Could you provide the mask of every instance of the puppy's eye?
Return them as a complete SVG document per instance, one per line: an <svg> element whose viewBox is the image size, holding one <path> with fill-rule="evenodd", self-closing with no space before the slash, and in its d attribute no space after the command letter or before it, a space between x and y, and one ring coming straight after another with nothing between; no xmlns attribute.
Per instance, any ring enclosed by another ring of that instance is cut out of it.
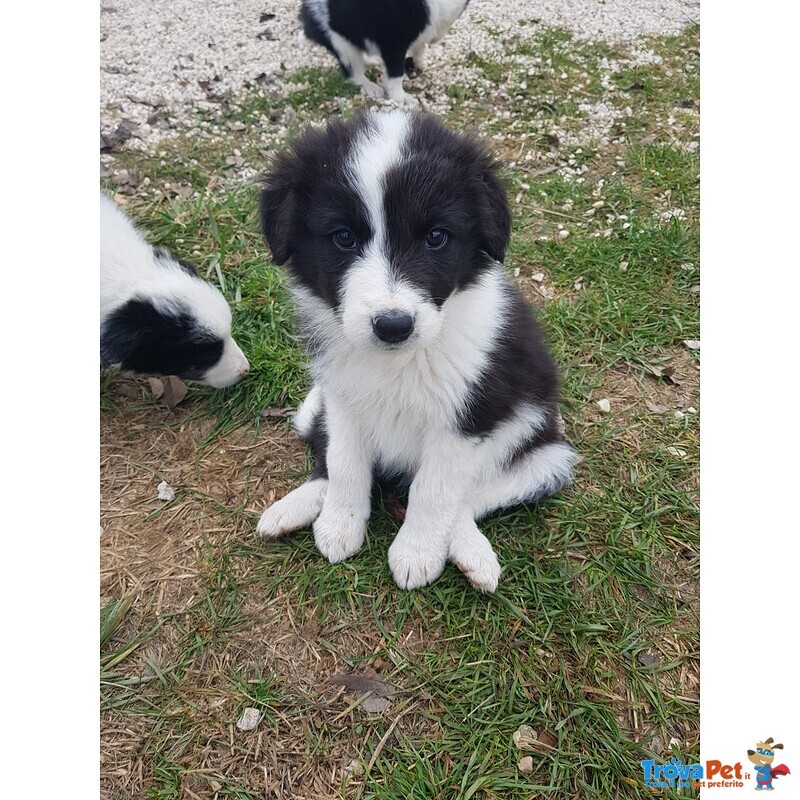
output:
<svg viewBox="0 0 800 800"><path fill-rule="evenodd" d="M426 247L433 250L439 250L448 242L448 235L444 230L436 228L431 230L427 235L426 240Z"/></svg>
<svg viewBox="0 0 800 800"><path fill-rule="evenodd" d="M356 245L356 240L354 235L349 229L340 229L333 233L332 236L334 242L337 247L342 250L353 250Z"/></svg>

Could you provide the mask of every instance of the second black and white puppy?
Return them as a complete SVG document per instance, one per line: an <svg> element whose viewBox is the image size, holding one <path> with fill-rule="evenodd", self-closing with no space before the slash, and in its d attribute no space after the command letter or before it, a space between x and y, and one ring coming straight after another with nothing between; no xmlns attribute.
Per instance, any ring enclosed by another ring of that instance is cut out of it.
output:
<svg viewBox="0 0 800 800"><path fill-rule="evenodd" d="M217 388L229 387L249 373L249 363L231 334L231 311L223 295L215 286L199 277L191 264L175 257L166 249L149 245L127 215L110 199L100 193L100 346L102 366L119 365L121 369L142 373L178 376Z"/></svg>
<svg viewBox="0 0 800 800"><path fill-rule="evenodd" d="M263 178L261 201L262 229L277 264L287 263L299 314L309 348L314 386L295 417L296 430L311 443L317 465L309 480L265 510L257 531L271 537L312 524L317 548L333 563L354 555L364 541L373 475L411 476L406 518L389 551L389 565L399 587L420 587L439 577L449 557L482 591L496 589L501 565L475 521L500 509L553 494L569 482L578 455L561 436L556 368L544 345L531 311L502 267L512 217L494 159L476 139L450 131L432 117L398 112L363 114L304 133Z"/></svg>
<svg viewBox="0 0 800 800"><path fill-rule="evenodd" d="M422 70L425 65L425 49L427 45L439 41L463 12L470 0L302 0L300 16L305 35L311 40L325 47L336 57L345 76L371 97L381 97L385 94L382 88L367 78L365 74L367 56L378 56L383 61L386 97L399 103L413 104L415 99L403 90L403 79L407 53L416 69Z"/></svg>

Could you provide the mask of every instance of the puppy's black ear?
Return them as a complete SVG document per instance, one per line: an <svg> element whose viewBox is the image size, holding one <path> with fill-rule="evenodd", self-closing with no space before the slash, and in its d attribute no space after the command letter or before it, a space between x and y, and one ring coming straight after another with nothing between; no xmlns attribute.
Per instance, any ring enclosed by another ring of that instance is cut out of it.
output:
<svg viewBox="0 0 800 800"><path fill-rule="evenodd" d="M511 230L511 214L505 187L498 174L497 164L490 160L482 172L483 206L480 217L482 246L486 253L493 259L500 262L504 261L505 251L509 242Z"/></svg>
<svg viewBox="0 0 800 800"><path fill-rule="evenodd" d="M137 348L147 328L145 309L146 302L132 300L113 312L101 325L100 346L101 366L107 366L126 363L130 356Z"/></svg>
<svg viewBox="0 0 800 800"><path fill-rule="evenodd" d="M260 214L262 233L271 250L274 262L279 265L283 264L293 255L293 237L292 224L295 200L293 173L290 163L282 159L277 162L274 170L263 175L260 180L262 190L260 196Z"/></svg>

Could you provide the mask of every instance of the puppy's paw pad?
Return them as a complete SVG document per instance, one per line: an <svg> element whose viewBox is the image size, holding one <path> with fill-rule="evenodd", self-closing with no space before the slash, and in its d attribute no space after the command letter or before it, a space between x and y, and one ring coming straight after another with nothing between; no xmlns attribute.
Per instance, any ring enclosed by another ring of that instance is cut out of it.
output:
<svg viewBox="0 0 800 800"><path fill-rule="evenodd" d="M407 589L421 588L429 584L439 577L443 571L446 563L445 557L433 551L421 549L417 542L406 542L396 539L389 550L388 559L391 572L396 583L400 588Z"/></svg>
<svg viewBox="0 0 800 800"><path fill-rule="evenodd" d="M355 554L361 547L364 541L366 522L361 516L348 513L326 513L324 510L313 525L316 547L330 563L338 563Z"/></svg>

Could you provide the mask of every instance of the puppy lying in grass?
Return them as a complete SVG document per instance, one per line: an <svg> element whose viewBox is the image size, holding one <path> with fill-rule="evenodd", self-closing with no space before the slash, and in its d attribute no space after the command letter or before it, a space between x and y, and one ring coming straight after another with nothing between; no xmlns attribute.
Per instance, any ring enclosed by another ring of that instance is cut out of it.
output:
<svg viewBox="0 0 800 800"><path fill-rule="evenodd" d="M100 198L101 253L100 258L100 349L102 366L118 365L123 370L159 375L175 375L217 388L229 387L249 373L249 363L231 334L231 311L221 292L210 283L200 278L191 264L176 258L166 249L149 245L124 212L111 200L101 193Z"/></svg>

